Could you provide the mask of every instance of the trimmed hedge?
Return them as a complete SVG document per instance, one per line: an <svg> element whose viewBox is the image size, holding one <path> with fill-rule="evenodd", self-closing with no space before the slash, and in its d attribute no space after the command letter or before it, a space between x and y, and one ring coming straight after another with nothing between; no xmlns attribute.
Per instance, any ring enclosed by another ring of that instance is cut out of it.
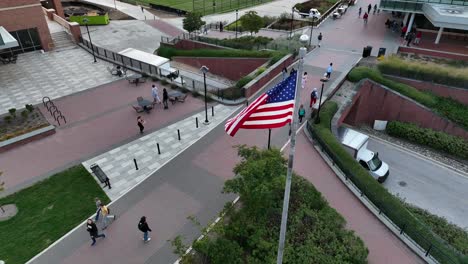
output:
<svg viewBox="0 0 468 264"><path fill-rule="evenodd" d="M420 91L413 87L387 79L377 70L361 66L353 69L348 75L348 79L353 82L357 82L363 79L368 78L385 86L418 102L422 104L464 128L468 130L468 106L450 98L447 98L435 95L429 92Z"/></svg>
<svg viewBox="0 0 468 264"><path fill-rule="evenodd" d="M468 257L459 255L454 249L446 245L445 241L438 237L423 223L407 210L402 202L388 192L385 188L369 175L369 173L357 163L354 159L344 148L330 130L330 126L332 118L336 112L338 107L335 102L326 102L320 113L321 124L311 126L312 122L308 122L308 129L313 134L315 139L332 155L335 162L353 183L385 214L400 228L404 228L404 232L426 250L432 245L431 255L442 263L468 263Z"/></svg>
<svg viewBox="0 0 468 264"><path fill-rule="evenodd" d="M468 88L468 68L463 68L455 67L428 62L410 61L403 59L397 56L390 56L378 64L378 68L382 73L399 76L442 84L445 85L454 86L464 88Z"/></svg>
<svg viewBox="0 0 468 264"><path fill-rule="evenodd" d="M241 88L243 87L248 83L254 79L252 76L248 75L243 77L239 80L238 80L235 86L237 87L235 88Z"/></svg>
<svg viewBox="0 0 468 264"><path fill-rule="evenodd" d="M157 55L162 57L171 58L175 56L196 57L230 57L228 58L237 57L243 57L264 58L268 58L272 57L279 52L273 51L256 51L246 50L224 49L220 50L210 49L181 50L170 47L165 46L161 46L157 51Z"/></svg>
<svg viewBox="0 0 468 264"><path fill-rule="evenodd" d="M263 48L274 39L266 37L260 36L243 36L245 37L240 37L236 39L219 39L204 37L200 37L196 40L203 42L217 45L231 48L235 49L254 50L254 49L258 50Z"/></svg>
<svg viewBox="0 0 468 264"><path fill-rule="evenodd" d="M407 123L396 121L391 121L387 126L386 130L389 135L405 139L415 143L428 146L432 148L446 152L449 154L465 159L468 159L468 141L460 137L453 136L443 132L435 131L431 129L426 128L422 128L416 125L411 123Z"/></svg>

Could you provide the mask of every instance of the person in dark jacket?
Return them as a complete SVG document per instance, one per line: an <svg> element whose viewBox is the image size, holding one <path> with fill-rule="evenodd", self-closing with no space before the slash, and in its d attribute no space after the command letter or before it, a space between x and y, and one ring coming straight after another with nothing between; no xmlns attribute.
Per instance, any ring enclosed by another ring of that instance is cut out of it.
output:
<svg viewBox="0 0 468 264"><path fill-rule="evenodd" d="M168 99L169 99L167 90L166 89L165 87L163 90L163 101L164 109L168 109Z"/></svg>
<svg viewBox="0 0 468 264"><path fill-rule="evenodd" d="M87 222L87 230L90 234L91 238L93 242L92 242L91 246L94 246L96 242L96 238L101 237L105 238L106 237L105 234L100 234L98 233L98 229L96 225L93 221L92 219L88 219Z"/></svg>
<svg viewBox="0 0 468 264"><path fill-rule="evenodd" d="M146 217L144 216L142 216L138 224L138 228L142 233L143 231L143 238L144 242L147 242L151 240L151 238L147 236L150 234L147 232L152 232L152 231L149 227L146 221Z"/></svg>
<svg viewBox="0 0 468 264"><path fill-rule="evenodd" d="M370 4L368 5L368 9L367 13L371 13L370 12L372 8L372 5Z"/></svg>

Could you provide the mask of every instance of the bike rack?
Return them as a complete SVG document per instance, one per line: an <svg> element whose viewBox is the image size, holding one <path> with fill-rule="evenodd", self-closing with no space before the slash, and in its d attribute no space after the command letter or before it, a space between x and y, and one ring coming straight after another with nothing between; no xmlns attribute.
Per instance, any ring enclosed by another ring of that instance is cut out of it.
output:
<svg viewBox="0 0 468 264"><path fill-rule="evenodd" d="M46 97L43 97L42 101L45 107L47 107L47 103L50 102L51 102L51 101L50 97L44 96ZM46 100L47 98L47 102Z"/></svg>
<svg viewBox="0 0 468 264"><path fill-rule="evenodd" d="M60 127L61 123L60 120L61 118L64 122L65 125L67 123L66 119L58 108L52 101L50 98L50 97L45 96L47 97L43 97L42 101L44 106L49 112L58 124Z"/></svg>
<svg viewBox="0 0 468 264"><path fill-rule="evenodd" d="M67 122L64 116L61 114L57 119L57 121L60 127L61 124L60 123L60 119L61 117L66 125Z"/></svg>

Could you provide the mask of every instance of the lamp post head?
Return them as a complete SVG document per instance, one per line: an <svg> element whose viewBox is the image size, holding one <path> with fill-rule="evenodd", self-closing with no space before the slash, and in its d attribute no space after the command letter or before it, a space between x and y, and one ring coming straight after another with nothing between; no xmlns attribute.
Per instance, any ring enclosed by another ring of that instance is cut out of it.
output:
<svg viewBox="0 0 468 264"><path fill-rule="evenodd" d="M89 21L89 19L88 18L83 18L82 22L83 21L86 25Z"/></svg>
<svg viewBox="0 0 468 264"><path fill-rule="evenodd" d="M299 40L301 43L301 44L305 45L307 44L309 40L309 36L308 36L304 34L300 36Z"/></svg>
<svg viewBox="0 0 468 264"><path fill-rule="evenodd" d="M201 72L205 74L209 72L209 68L203 65L200 69Z"/></svg>

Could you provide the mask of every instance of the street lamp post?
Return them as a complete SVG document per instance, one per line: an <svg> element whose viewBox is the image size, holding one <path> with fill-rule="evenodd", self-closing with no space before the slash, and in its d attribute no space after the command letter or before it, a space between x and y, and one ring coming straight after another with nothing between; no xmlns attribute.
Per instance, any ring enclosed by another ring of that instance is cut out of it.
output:
<svg viewBox="0 0 468 264"><path fill-rule="evenodd" d="M308 50L304 47L299 48L299 62L297 74L296 78L295 97L294 112L292 124L292 129L290 139L290 144L289 157L285 187L283 203L279 242L277 256L277 264L282 264L284 247L285 245L285 240L287 225L288 211L290 195L291 184L292 178L292 171L293 167L295 150L296 140L296 132L298 124L297 112L300 101L301 82L303 70L304 58ZM306 45L308 41L308 36L303 34L300 38L300 42L304 45Z"/></svg>
<svg viewBox="0 0 468 264"><path fill-rule="evenodd" d="M96 63L97 62L96 57L94 51L94 49L90 35L89 28L88 29L88 24L89 20L86 18L84 18L83 21L85 24L87 31L87 32L89 39L92 51L92 52L94 59L94 63Z"/></svg>
<svg viewBox="0 0 468 264"><path fill-rule="evenodd" d="M235 31L235 37L237 40L238 34L238 9L236 9L236 16L235 29L236 33Z"/></svg>
<svg viewBox="0 0 468 264"><path fill-rule="evenodd" d="M292 40L293 33L292 35L293 29L294 13L295 9L293 6L292 11L292 13L290 27L290 37Z"/></svg>
<svg viewBox="0 0 468 264"><path fill-rule="evenodd" d="M203 65L200 69L202 71L204 80L204 88L205 106L205 120L204 124L206 125L209 124L207 108L207 92L206 77L206 73L208 73L209 69L209 68Z"/></svg>
<svg viewBox="0 0 468 264"><path fill-rule="evenodd" d="M316 16L312 16L311 19L312 23L311 21L311 29L309 39L309 49L311 46L312 36L313 32L315 17Z"/></svg>
<svg viewBox="0 0 468 264"><path fill-rule="evenodd" d="M115 11L116 10L117 10L116 0L114 0Z"/></svg>
<svg viewBox="0 0 468 264"><path fill-rule="evenodd" d="M322 83L320 96L318 109L317 116L314 123L316 124L320 123L320 113L322 98L324 88L324 84L325 80L321 80Z"/></svg>

